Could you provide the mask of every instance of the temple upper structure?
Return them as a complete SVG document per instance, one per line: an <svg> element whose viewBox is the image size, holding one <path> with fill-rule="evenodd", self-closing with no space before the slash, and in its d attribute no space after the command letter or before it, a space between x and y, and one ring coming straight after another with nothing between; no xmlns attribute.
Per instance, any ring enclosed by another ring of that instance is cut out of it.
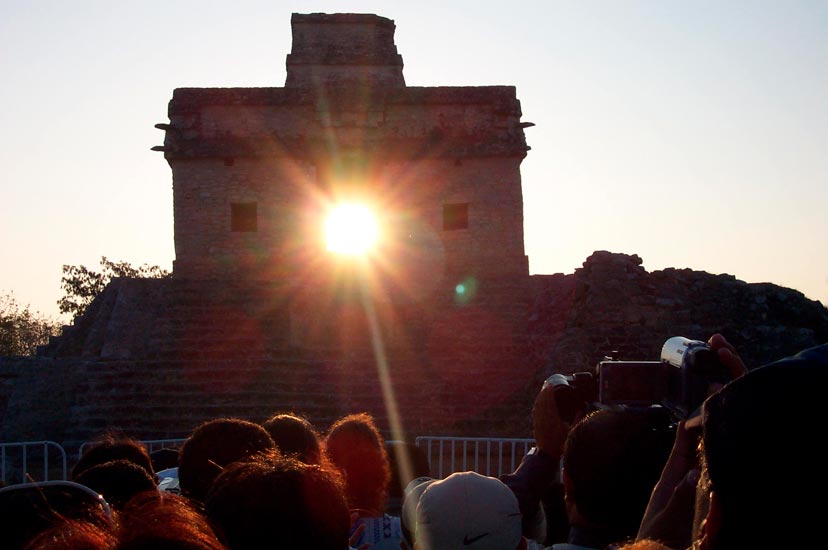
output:
<svg viewBox="0 0 828 550"><path fill-rule="evenodd" d="M383 238L382 260L415 287L427 280L432 289L444 284L452 288L465 276L479 279L528 276L528 262L524 252L522 193L519 167L527 151L515 87L405 87L402 59L394 44L394 21L374 15L352 14L292 15L293 47L287 58L286 87L262 88L182 88L174 90L163 150L173 172L175 235L174 277L202 279L241 278L256 280L293 279L331 261L319 233L325 213L333 204L350 200L366 203L379 215Z"/></svg>
<svg viewBox="0 0 828 550"><path fill-rule="evenodd" d="M318 14L293 14L291 21L293 36L293 46L286 63L287 69L286 88L306 88L346 83L368 85L379 85L397 88L405 86L402 70L403 62L394 43L395 23L386 18L370 14Z"/></svg>

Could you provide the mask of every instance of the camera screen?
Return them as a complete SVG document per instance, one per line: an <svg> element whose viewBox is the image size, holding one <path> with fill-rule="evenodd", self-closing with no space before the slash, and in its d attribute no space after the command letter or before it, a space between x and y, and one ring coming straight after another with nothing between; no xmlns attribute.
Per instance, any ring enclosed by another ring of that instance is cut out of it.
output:
<svg viewBox="0 0 828 550"><path fill-rule="evenodd" d="M660 362L607 361L599 363L599 401L604 404L613 405L647 406L659 403L664 395L666 382L664 376L664 371Z"/></svg>

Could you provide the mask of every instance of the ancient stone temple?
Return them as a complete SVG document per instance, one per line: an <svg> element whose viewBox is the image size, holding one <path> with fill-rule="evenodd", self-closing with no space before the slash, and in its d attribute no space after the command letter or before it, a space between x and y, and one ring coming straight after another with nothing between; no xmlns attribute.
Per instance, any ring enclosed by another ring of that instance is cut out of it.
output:
<svg viewBox="0 0 828 550"><path fill-rule="evenodd" d="M529 294L528 262L524 250L520 165L527 151L515 87L406 87L402 60L394 43L395 22L372 14L292 15L293 40L284 88L176 88L169 104L169 121L156 126L166 132L162 150L173 174L175 258L171 280L115 280L82 317L44 352L59 366L31 383L30 394L57 392L44 412L12 412L15 425L49 432L56 439L88 437L108 426L118 426L144 437L173 437L188 433L196 423L222 414L260 420L279 410L300 410L322 426L343 413L367 410L388 429L391 410L399 410L402 428L415 434L469 432L476 421L502 417L501 411L537 368L527 357L525 332ZM340 203L360 203L375 214L380 239L370 255L354 258L330 252L322 232L328 213ZM48 426L39 419L54 415L62 420ZM29 381L17 378L18 392Z"/></svg>

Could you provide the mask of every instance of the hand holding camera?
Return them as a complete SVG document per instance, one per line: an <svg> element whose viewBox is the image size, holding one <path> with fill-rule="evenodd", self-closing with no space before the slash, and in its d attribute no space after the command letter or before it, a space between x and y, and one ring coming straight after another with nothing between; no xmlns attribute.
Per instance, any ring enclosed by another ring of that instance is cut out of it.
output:
<svg viewBox="0 0 828 550"><path fill-rule="evenodd" d="M560 457L569 427L564 422L559 416L555 388L545 384L535 400L532 412L533 424L533 435L535 439L537 448L549 456Z"/></svg>
<svg viewBox="0 0 828 550"><path fill-rule="evenodd" d="M708 341L708 345L717 355L718 361L726 368L730 375L730 379L734 380L746 374L748 370L741 359L738 355L734 346L728 342L722 335L717 333L711 336Z"/></svg>
<svg viewBox="0 0 828 550"><path fill-rule="evenodd" d="M580 409L601 409L642 410L657 408L667 410L677 420L689 418L707 397L722 385L746 372L744 365L735 353L735 349L718 333L706 343L681 337L672 337L663 344L660 361L621 361L614 357L607 357L596 366L595 372L580 372L569 375L554 374L543 384L555 388L559 415L566 421L573 422L572 417Z"/></svg>

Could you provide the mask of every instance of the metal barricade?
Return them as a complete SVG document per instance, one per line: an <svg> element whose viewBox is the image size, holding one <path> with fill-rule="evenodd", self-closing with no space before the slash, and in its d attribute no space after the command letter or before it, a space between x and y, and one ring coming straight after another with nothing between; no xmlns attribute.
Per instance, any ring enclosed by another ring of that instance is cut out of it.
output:
<svg viewBox="0 0 828 550"><path fill-rule="evenodd" d="M455 472L471 470L484 475L495 477L512 472L516 469L523 457L534 444L534 438L493 438L420 436L415 439L415 444L426 452L432 476L441 479Z"/></svg>
<svg viewBox="0 0 828 550"><path fill-rule="evenodd" d="M67 460L66 453L62 446L52 441L35 441L31 442L0 443L0 478L4 484L15 484L36 481L65 480L67 476Z"/></svg>
<svg viewBox="0 0 828 550"><path fill-rule="evenodd" d="M179 439L169 439L147 440L140 440L146 446L149 453L159 450L168 448L175 449L179 449L186 440L186 438Z"/></svg>
<svg viewBox="0 0 828 550"><path fill-rule="evenodd" d="M158 450L168 448L178 449L186 440L186 438L179 439L168 439L146 440L139 440L147 449L148 454ZM92 442L85 442L79 447L78 454L78 459L82 456L88 446L94 443Z"/></svg>
<svg viewBox="0 0 828 550"><path fill-rule="evenodd" d="M415 444L425 451L433 477L443 478L455 472L472 470L485 475L496 477L515 470L523 457L534 444L534 440L530 438L502 438L422 436L416 438ZM4 484L23 483L31 481L66 480L68 471L66 453L62 446L52 441L36 441L32 442L0 443L0 478ZM178 448L186 439L141 440L150 452L165 448ZM80 456L88 443L80 446Z"/></svg>

